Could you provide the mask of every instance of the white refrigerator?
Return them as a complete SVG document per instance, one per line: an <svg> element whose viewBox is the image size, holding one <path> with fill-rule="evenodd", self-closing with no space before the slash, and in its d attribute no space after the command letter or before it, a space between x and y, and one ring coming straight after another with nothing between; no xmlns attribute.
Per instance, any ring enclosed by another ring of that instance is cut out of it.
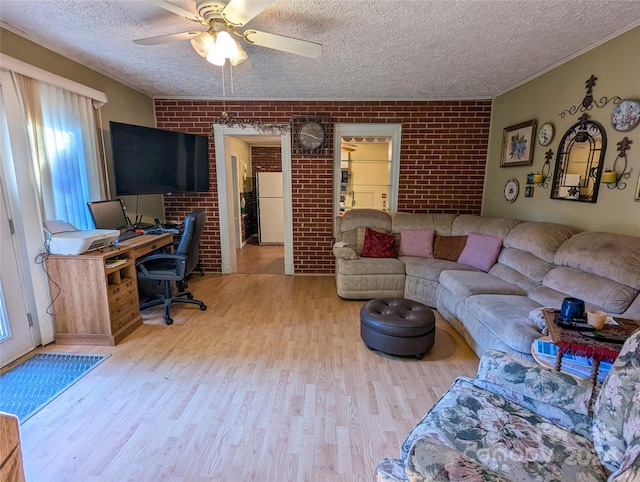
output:
<svg viewBox="0 0 640 482"><path fill-rule="evenodd" d="M280 245L284 244L284 220L282 172L259 172L257 175L256 184L258 200L258 220L259 244L264 245Z"/></svg>

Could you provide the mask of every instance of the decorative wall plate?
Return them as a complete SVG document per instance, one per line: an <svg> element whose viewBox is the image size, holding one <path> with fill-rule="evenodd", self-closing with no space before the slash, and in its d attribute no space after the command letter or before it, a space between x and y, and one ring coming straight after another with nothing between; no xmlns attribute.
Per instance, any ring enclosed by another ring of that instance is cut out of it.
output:
<svg viewBox="0 0 640 482"><path fill-rule="evenodd" d="M504 190L504 195L507 202L512 203L517 199L519 192L519 184L516 178L511 178L506 182Z"/></svg>
<svg viewBox="0 0 640 482"><path fill-rule="evenodd" d="M623 132L631 130L640 120L640 100L636 99L624 99L613 108L611 116L611 125L615 130Z"/></svg>
<svg viewBox="0 0 640 482"><path fill-rule="evenodd" d="M540 145L545 146L549 145L553 138L554 134L554 128L551 123L547 122L542 124L539 129L537 137Z"/></svg>

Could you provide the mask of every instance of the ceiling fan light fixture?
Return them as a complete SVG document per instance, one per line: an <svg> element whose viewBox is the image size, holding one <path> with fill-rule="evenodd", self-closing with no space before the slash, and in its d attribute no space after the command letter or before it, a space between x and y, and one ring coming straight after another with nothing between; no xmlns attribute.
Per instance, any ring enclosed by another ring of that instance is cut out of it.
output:
<svg viewBox="0 0 640 482"><path fill-rule="evenodd" d="M206 56L206 60L210 63L217 66L224 66L226 59L221 53L218 49L212 49Z"/></svg>
<svg viewBox="0 0 640 482"><path fill-rule="evenodd" d="M230 57L230 61L231 65L236 66L248 58L246 51L245 51L237 40L234 40L235 44L236 44L237 50L236 54L234 56Z"/></svg>
<svg viewBox="0 0 640 482"><path fill-rule="evenodd" d="M214 45L214 40L210 32L209 31L203 32L192 38L191 41L192 46L197 53L202 57L206 57L213 47Z"/></svg>
<svg viewBox="0 0 640 482"><path fill-rule="evenodd" d="M238 48L235 41L228 32L224 31L219 31L216 36L215 43L215 48L219 50L225 58L231 58L237 54Z"/></svg>

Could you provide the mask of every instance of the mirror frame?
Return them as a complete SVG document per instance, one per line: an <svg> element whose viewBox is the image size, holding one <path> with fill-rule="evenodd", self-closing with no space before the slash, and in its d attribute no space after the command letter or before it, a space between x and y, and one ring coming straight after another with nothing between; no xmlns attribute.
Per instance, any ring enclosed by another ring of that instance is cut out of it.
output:
<svg viewBox="0 0 640 482"><path fill-rule="evenodd" d="M555 199L582 202L596 203L604 164L607 139L606 133L602 125L595 121L589 120L585 113L579 121L568 129L559 143L550 198ZM577 197L574 197L576 193L570 190L567 196L560 196L561 181L567 165L570 161L571 150L574 144L588 142L590 146L585 169L581 176L580 186L578 188ZM581 190L589 187L589 180L593 180L593 190L587 194L580 194ZM594 146L594 139L599 137L602 143L599 148Z"/></svg>

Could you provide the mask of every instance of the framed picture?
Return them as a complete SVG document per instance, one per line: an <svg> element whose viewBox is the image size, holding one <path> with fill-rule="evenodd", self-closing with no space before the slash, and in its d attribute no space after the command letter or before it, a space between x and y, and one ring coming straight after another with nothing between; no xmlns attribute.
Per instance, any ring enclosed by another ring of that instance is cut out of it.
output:
<svg viewBox="0 0 640 482"><path fill-rule="evenodd" d="M525 189L525 197L533 197L534 187L530 185L527 185Z"/></svg>
<svg viewBox="0 0 640 482"><path fill-rule="evenodd" d="M506 167L528 165L532 164L533 158L533 154L536 132L536 120L531 120L522 123L507 127L503 131L500 167Z"/></svg>
<svg viewBox="0 0 640 482"><path fill-rule="evenodd" d="M635 197L635 201L640 201L640 176L639 174L638 183L636 188Z"/></svg>

